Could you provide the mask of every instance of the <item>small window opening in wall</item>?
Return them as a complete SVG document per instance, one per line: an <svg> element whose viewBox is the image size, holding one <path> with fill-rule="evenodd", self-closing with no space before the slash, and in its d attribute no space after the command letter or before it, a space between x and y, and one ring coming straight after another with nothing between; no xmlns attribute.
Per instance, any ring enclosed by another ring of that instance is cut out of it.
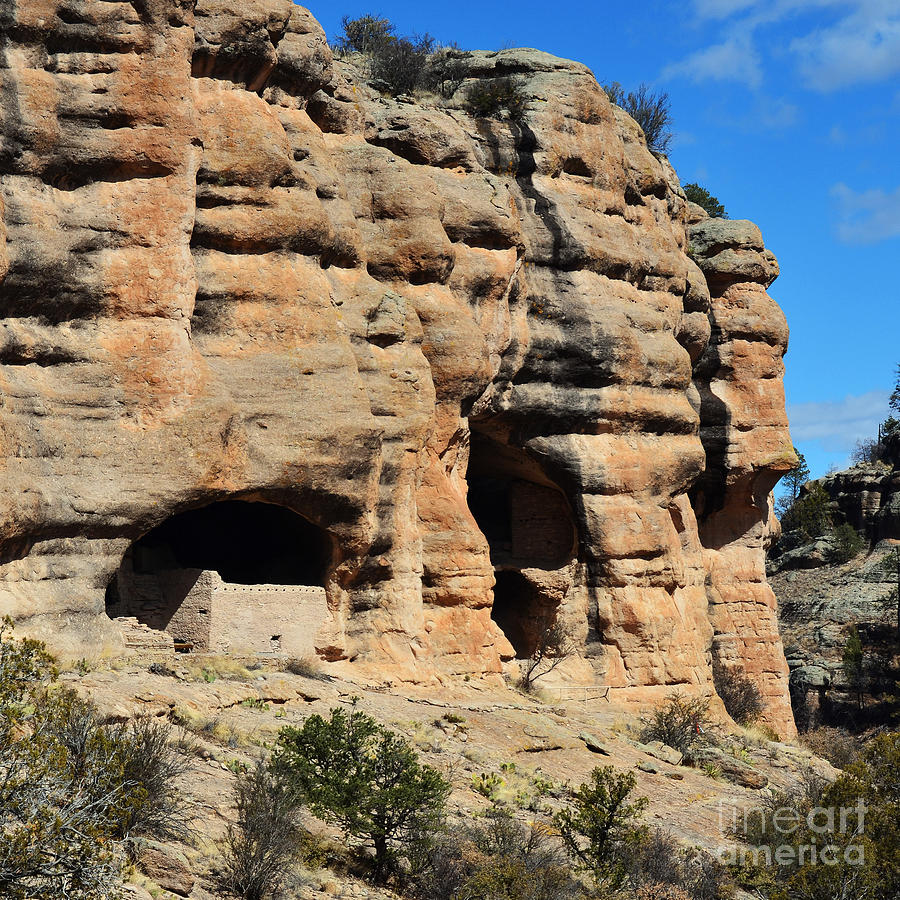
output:
<svg viewBox="0 0 900 900"><path fill-rule="evenodd" d="M271 640L273 642L277 642L281 640L281 635L279 634L275 634L277 635L272 635Z"/></svg>

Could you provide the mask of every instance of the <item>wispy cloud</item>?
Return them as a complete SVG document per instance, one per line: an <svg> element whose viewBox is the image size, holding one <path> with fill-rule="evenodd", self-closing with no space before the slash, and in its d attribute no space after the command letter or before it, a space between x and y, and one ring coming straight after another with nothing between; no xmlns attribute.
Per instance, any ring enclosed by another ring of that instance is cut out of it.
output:
<svg viewBox="0 0 900 900"><path fill-rule="evenodd" d="M878 425L888 414L889 391L873 391L857 396L847 396L841 400L788 404L787 409L792 437L795 443L817 441L827 452L849 454L858 440L873 437L877 434Z"/></svg>
<svg viewBox="0 0 900 900"><path fill-rule="evenodd" d="M666 79L684 77L697 82L714 80L723 81L738 81L756 89L762 82L762 65L760 57L749 37L735 37L699 51L676 63L669 65L663 70L662 77Z"/></svg>
<svg viewBox="0 0 900 900"><path fill-rule="evenodd" d="M766 45L756 34L762 27L795 19L800 32L787 46L807 87L824 93L857 84L884 81L900 73L900 6L896 0L694 0L695 13L699 21L721 21L723 31L719 41L667 67L664 74L670 77L688 77L695 81L735 80L757 88L761 82L764 69L758 45ZM811 23L810 13L828 12L827 20L820 15L814 28Z"/></svg>
<svg viewBox="0 0 900 900"><path fill-rule="evenodd" d="M829 27L816 30L791 42L790 49L797 56L799 69L807 84L814 89L825 92L860 83L882 81L900 73L900 9L895 0L888 2L871 1L854 4L858 8Z"/></svg>
<svg viewBox="0 0 900 900"><path fill-rule="evenodd" d="M837 201L840 219L837 224L837 232L840 240L847 243L873 243L893 238L900 237L900 187L891 193L879 189L857 192L842 183L838 183L831 189L831 195Z"/></svg>
<svg viewBox="0 0 900 900"><path fill-rule="evenodd" d="M695 8L698 15L704 18L711 18L716 19L729 17L735 13L750 9L757 5L758 0L695 0Z"/></svg>

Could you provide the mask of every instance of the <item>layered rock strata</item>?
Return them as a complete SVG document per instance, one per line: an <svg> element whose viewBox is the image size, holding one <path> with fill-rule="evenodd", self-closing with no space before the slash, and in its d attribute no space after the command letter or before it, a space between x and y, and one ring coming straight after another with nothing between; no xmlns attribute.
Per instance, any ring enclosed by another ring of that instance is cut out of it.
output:
<svg viewBox="0 0 900 900"><path fill-rule="evenodd" d="M530 653L545 624L559 621L578 647L567 677L627 689L634 697L710 689L712 654L752 672L765 692L768 721L785 734L793 729L783 655L762 562L770 489L792 460L781 383L787 325L765 289L778 271L751 222L695 221L669 163L648 151L640 128L608 100L586 67L531 50L462 54L451 98L389 100L366 85L354 61L335 61L314 17L288 0L253 0L236 13L222 0L122 2L30 0L4 6L0 383L3 511L0 605L32 631L84 654L122 645L104 603L117 607L122 565L214 568L209 559L248 553L239 524L227 532L213 514L196 538L181 516L216 503L283 506L316 530L320 557L303 570L327 591L329 616L316 641L318 653L403 681L502 671L504 661ZM473 119L463 108L471 84L512 77L527 99L522 118Z"/></svg>

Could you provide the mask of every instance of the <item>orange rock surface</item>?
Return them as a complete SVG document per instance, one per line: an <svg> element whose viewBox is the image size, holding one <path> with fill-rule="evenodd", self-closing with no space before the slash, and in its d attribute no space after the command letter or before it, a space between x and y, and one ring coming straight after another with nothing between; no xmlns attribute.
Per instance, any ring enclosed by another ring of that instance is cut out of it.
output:
<svg viewBox="0 0 900 900"><path fill-rule="evenodd" d="M367 87L354 61L335 60L312 14L286 0L225 4L222 0L125 2L29 0L4 19L2 190L0 385L0 606L34 633L84 654L118 647L119 633L103 607L109 586L131 544L174 515L228 499L287 506L326 534L330 554L322 562L330 615L318 638L319 654L406 681L500 672L531 650L537 622L560 620L579 648L559 677L622 689L622 697L656 698L679 686L694 694L711 690L712 656L752 674L766 694L768 721L785 736L793 732L786 669L763 558L771 488L793 461L781 382L788 327L766 290L778 267L752 223L696 219L667 160L648 151L640 128L605 96L586 67L528 49L462 55L466 78L451 98L390 99ZM464 110L468 84L512 75L528 99L522 119L475 119Z"/></svg>

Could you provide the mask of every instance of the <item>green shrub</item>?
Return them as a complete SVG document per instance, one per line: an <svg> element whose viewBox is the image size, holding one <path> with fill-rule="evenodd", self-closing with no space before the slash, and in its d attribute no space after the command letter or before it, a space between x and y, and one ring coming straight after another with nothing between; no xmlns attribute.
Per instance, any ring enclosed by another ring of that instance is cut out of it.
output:
<svg viewBox="0 0 900 900"><path fill-rule="evenodd" d="M900 894L900 787L900 733L884 733L875 738L832 785L821 779L807 779L794 790L772 793L767 802L736 822L735 834L758 851L735 871L742 885L766 900L793 900L800 897L815 900L864 897L868 900L895 900ZM809 849L817 851L814 860ZM827 850L827 863L822 854Z"/></svg>
<svg viewBox="0 0 900 900"><path fill-rule="evenodd" d="M620 772L611 766L593 769L590 782L581 786L575 793L570 806L561 810L553 819L566 849L578 869L588 873L600 891L616 890L625 882L634 853L646 838L646 828L637 823L647 805L647 798L639 798L630 804L626 801L636 785L636 778L632 772Z"/></svg>
<svg viewBox="0 0 900 900"><path fill-rule="evenodd" d="M342 32L336 39L334 43L339 52L357 52L366 54L371 53L384 44L396 38L396 27L387 19L378 15L367 14L354 19L347 16L341 17Z"/></svg>
<svg viewBox="0 0 900 900"><path fill-rule="evenodd" d="M238 775L235 785L237 821L229 825L224 839L220 845L224 862L222 887L244 900L260 900L278 894L282 883L300 849L300 832L295 821L299 803L296 793L284 778L277 774L267 763L259 762L254 769Z"/></svg>
<svg viewBox="0 0 900 900"><path fill-rule="evenodd" d="M811 482L803 491L784 514L781 520L783 531L799 531L809 538L822 537L833 528L830 499L823 487L817 482Z"/></svg>
<svg viewBox="0 0 900 900"><path fill-rule="evenodd" d="M412 93L422 85L428 58L435 48L435 40L428 35L413 38L401 37L386 41L376 46L371 54L371 75L377 81L383 83L392 96Z"/></svg>
<svg viewBox="0 0 900 900"><path fill-rule="evenodd" d="M626 93L618 81L602 85L611 103L620 107L632 117L643 130L649 150L659 153L667 153L673 136L670 129L672 124L669 95L665 92L653 92L646 83L641 83L635 91Z"/></svg>
<svg viewBox="0 0 900 900"><path fill-rule="evenodd" d="M105 900L113 895L124 855L122 840L138 833L163 837L186 834L186 814L174 779L187 769L187 760L169 742L169 725L146 720L106 726L94 706L68 690L56 687L53 659L39 642L13 640L8 618L0 628L0 896L11 899L48 900L64 897L74 900Z"/></svg>
<svg viewBox="0 0 900 900"><path fill-rule="evenodd" d="M645 720L641 732L641 740L646 741L657 740L681 752L687 761L691 760L692 751L706 742L705 731L709 724L709 699L701 697L690 699L674 691L666 698L665 702L654 709L649 719Z"/></svg>
<svg viewBox="0 0 900 900"><path fill-rule="evenodd" d="M755 683L749 679L743 671L725 666L716 660L713 664L713 675L716 692L722 700L728 714L740 725L748 725L758 719L763 710L763 700L759 689Z"/></svg>
<svg viewBox="0 0 900 900"><path fill-rule="evenodd" d="M445 832L428 845L424 854L418 859L410 880L411 894L421 900L571 900L582 895L580 888L572 877L559 841L549 834L549 829L536 824L524 825L516 821L510 813L495 806L486 813L483 819L453 833Z"/></svg>
<svg viewBox="0 0 900 900"><path fill-rule="evenodd" d="M347 837L366 841L374 850L374 875L377 881L385 881L409 855L416 843L435 830L441 822L450 786L435 769L420 763L416 753L404 739L380 725L360 711L334 708L328 721L317 715L310 716L301 729L286 727L280 731L274 762L276 769L294 788L313 814L340 827Z"/></svg>
<svg viewBox="0 0 900 900"><path fill-rule="evenodd" d="M499 118L504 112L510 120L517 121L524 115L527 99L518 82L508 76L475 82L466 93L465 105L467 110L475 118Z"/></svg>
<svg viewBox="0 0 900 900"><path fill-rule="evenodd" d="M339 52L357 52L369 57L370 76L376 81L382 83L391 95L396 96L407 93L411 93L424 83L428 58L436 49L436 40L429 35L410 37L397 36L395 26L387 19L376 15L369 14L353 19L346 16L342 18L342 32L334 42Z"/></svg>
<svg viewBox="0 0 900 900"><path fill-rule="evenodd" d="M713 218L727 218L727 214L724 207L717 198L711 195L708 190L695 183L689 183L684 185L684 190L686 199L700 206Z"/></svg>
<svg viewBox="0 0 900 900"><path fill-rule="evenodd" d="M829 552L829 562L836 564L843 564L854 558L865 547L865 541L858 531L849 523L842 523L833 530L833 537L835 541L835 547Z"/></svg>

